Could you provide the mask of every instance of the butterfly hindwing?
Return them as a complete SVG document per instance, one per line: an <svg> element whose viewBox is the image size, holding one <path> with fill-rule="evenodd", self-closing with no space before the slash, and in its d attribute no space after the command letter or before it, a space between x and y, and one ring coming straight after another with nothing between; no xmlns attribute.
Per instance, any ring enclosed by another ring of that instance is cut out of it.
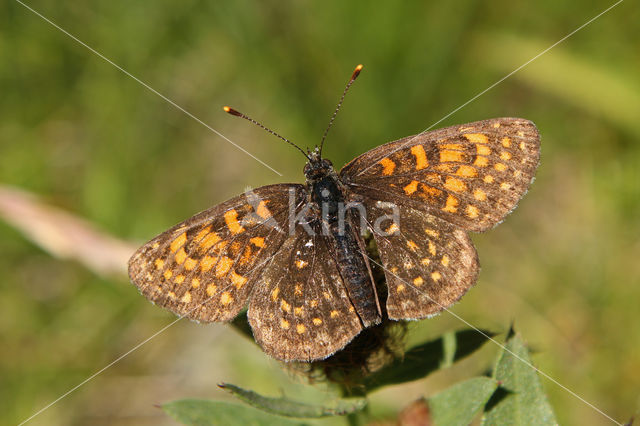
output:
<svg viewBox="0 0 640 426"><path fill-rule="evenodd" d="M531 184L539 159L539 134L534 124L528 120L516 118L497 118L422 133L380 146L356 158L341 170L340 175L350 190L369 199L388 201L426 211L464 229L477 232L486 230L499 223L516 205Z"/></svg>
<svg viewBox="0 0 640 426"><path fill-rule="evenodd" d="M250 292L261 275L266 263L280 247L287 236L288 214L290 198L299 204L307 195L303 185L280 184L262 187L248 192L198 214L158 236L140 248L129 261L129 273L131 280L149 300L182 316L205 322L231 320L246 305Z"/></svg>
<svg viewBox="0 0 640 426"><path fill-rule="evenodd" d="M371 220L371 226L385 274L388 291L386 308L390 319L420 319L433 315L450 306L464 295L476 281L479 267L476 251L466 231L460 229L435 216L404 206L399 207L398 222L380 222L377 226L373 225L381 216L389 214L384 202L372 202L367 207L367 212Z"/></svg>
<svg viewBox="0 0 640 426"><path fill-rule="evenodd" d="M287 361L309 361L323 359L341 349L361 331L362 325L348 296L336 263L328 246L331 242L330 238L322 234L320 229L315 229L313 237L299 227L293 235L287 239L266 267L258 284L252 293L248 313L248 317L256 340L266 353L276 358Z"/></svg>

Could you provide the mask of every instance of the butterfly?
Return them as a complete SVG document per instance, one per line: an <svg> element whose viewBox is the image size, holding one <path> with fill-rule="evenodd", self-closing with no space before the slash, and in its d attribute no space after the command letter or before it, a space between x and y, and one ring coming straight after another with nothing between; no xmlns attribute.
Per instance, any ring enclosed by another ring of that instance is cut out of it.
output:
<svg viewBox="0 0 640 426"><path fill-rule="evenodd" d="M532 122L522 118L497 118L429 131L378 146L352 160L339 171L321 154L321 146L303 153L307 158L304 184L275 184L254 189L202 212L160 234L137 250L129 262L129 277L147 299L179 315L202 322L223 322L232 320L248 305L247 315L255 340L267 354L282 361L311 361L323 359L344 348L359 332L388 318L392 320L414 320L433 316L459 300L476 282L479 269L478 256L467 232L485 232L502 221L515 207L532 182L539 161L540 141L538 130ZM368 231L375 241L386 280L386 298L379 294L371 273L373 260L368 256L363 235ZM335 112L361 69L359 65L346 88ZM225 106L226 112L248 118L237 111Z"/></svg>

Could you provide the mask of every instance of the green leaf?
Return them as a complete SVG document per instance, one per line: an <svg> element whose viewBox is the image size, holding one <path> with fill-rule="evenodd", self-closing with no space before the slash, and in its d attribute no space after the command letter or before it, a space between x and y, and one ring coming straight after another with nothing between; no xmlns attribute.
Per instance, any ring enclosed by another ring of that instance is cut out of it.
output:
<svg viewBox="0 0 640 426"><path fill-rule="evenodd" d="M504 349L494 371L494 378L501 383L499 390L495 392L485 408L486 413L483 419L483 425L501 425L505 424L518 425L556 425L557 421L545 393L535 368L531 363L528 350L520 335L510 332Z"/></svg>
<svg viewBox="0 0 640 426"><path fill-rule="evenodd" d="M200 426L219 425L224 425L271 426L275 424L286 426L298 426L305 425L305 423L288 419L244 406L227 402L189 399L170 402L161 406L165 412L179 422L186 425Z"/></svg>
<svg viewBox="0 0 640 426"><path fill-rule="evenodd" d="M350 414L361 410L365 407L367 403L366 399L356 399L350 400L338 399L327 404L323 405L314 405L296 401L284 397L278 398L266 397L252 391L243 389L231 384L220 384L219 386L248 404L264 411L288 417L311 418L317 418L331 416L338 416Z"/></svg>
<svg viewBox="0 0 640 426"><path fill-rule="evenodd" d="M495 379L484 377L477 377L455 385L429 398L428 403L432 419L434 425L459 425L464 426L470 424L476 415L483 407L494 393L498 385Z"/></svg>
<svg viewBox="0 0 640 426"><path fill-rule="evenodd" d="M383 386L402 383L420 379L436 370L447 367L460 359L469 355L481 347L487 340L487 336L491 337L496 334L483 330L479 331L468 329L455 332L448 333L437 339L414 347L407 351L402 359L398 359L386 367L365 378L364 385L369 392Z"/></svg>

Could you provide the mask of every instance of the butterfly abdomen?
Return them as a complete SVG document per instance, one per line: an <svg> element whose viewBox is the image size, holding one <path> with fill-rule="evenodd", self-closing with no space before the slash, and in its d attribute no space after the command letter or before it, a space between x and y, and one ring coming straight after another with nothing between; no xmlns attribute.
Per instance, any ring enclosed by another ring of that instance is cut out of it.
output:
<svg viewBox="0 0 640 426"><path fill-rule="evenodd" d="M366 258L365 253L358 241L359 236L351 222L352 214L345 210L344 196L334 176L328 174L312 184L312 200L316 203L323 223L322 230L334 242L330 246L351 303L365 328L381 322L381 315L375 287Z"/></svg>

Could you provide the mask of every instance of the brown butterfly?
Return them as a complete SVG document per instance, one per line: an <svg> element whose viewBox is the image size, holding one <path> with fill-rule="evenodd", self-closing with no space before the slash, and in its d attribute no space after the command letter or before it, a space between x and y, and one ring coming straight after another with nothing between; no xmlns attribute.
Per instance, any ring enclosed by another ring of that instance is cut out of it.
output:
<svg viewBox="0 0 640 426"><path fill-rule="evenodd" d="M533 122L518 118L497 118L426 132L384 144L356 158L336 173L330 161L321 157L321 146L305 153L308 161L304 169L306 184L279 184L260 187L215 206L171 228L142 246L129 261L129 276L145 297L181 316L204 322L230 321L248 305L248 318L256 340L267 354L284 361L310 361L326 358L345 346L365 328L380 322L385 312L393 320L428 318L452 305L477 281L478 258L467 231L482 232L501 222L528 189L539 161L539 134ZM371 272L371 265L362 234L370 231L378 249L387 284L386 306L381 306ZM359 73L362 66L357 67L339 103ZM249 119L245 115L225 106L226 112Z"/></svg>

